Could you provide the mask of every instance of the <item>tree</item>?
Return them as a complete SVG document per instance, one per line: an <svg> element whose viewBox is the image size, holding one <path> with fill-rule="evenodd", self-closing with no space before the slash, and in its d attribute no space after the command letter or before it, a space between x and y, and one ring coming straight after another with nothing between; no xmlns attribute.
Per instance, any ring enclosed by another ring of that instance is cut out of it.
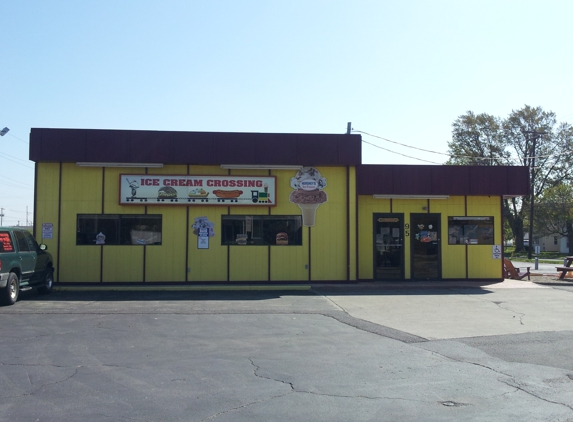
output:
<svg viewBox="0 0 573 422"><path fill-rule="evenodd" d="M468 111L466 115L459 116L457 120L453 123L452 140L449 144L449 150L450 158L446 164L453 165L502 165L508 163L510 158L506 151L506 147L502 133L502 123L499 118L483 113L476 116L472 111Z"/></svg>
<svg viewBox="0 0 573 422"><path fill-rule="evenodd" d="M535 222L536 232L545 235L555 235L567 237L569 245L569 255L573 255L573 185L570 183L561 183L545 190L540 198L538 203Z"/></svg>
<svg viewBox="0 0 573 422"><path fill-rule="evenodd" d="M526 105L521 109L512 111L505 120L484 113L477 115L470 111L456 119L453 124L452 141L448 143L450 158L446 164L455 165L520 165L529 167L531 179L534 183L532 194L537 198L545 189L557 184L563 180L572 180L573 170L562 158L561 152L570 151L573 144L573 128L567 123L557 124L555 113L545 111L540 107L533 107ZM529 214L531 196L504 199L504 215L512 230L516 244L516 251L523 250L524 224ZM531 153L535 142L535 156ZM538 136L531 132L543 132Z"/></svg>

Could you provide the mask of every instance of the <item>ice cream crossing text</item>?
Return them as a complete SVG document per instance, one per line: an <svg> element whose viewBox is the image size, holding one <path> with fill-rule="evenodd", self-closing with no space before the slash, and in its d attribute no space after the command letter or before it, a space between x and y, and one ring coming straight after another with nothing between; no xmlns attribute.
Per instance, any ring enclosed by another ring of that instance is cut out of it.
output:
<svg viewBox="0 0 573 422"><path fill-rule="evenodd" d="M263 182L259 180L238 179L238 180L233 179L229 180L225 179L221 180L217 179L172 179L166 178L162 179L148 178L141 178L140 186L186 186L203 187L203 186L212 187L263 187Z"/></svg>

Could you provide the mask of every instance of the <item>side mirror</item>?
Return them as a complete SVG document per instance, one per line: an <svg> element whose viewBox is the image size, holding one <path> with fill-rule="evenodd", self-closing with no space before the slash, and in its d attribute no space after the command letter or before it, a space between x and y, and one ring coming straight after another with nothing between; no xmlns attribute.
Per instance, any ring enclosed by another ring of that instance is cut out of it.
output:
<svg viewBox="0 0 573 422"><path fill-rule="evenodd" d="M48 249L47 245L42 243L42 244L39 245L40 249L43 250L43 251Z"/></svg>

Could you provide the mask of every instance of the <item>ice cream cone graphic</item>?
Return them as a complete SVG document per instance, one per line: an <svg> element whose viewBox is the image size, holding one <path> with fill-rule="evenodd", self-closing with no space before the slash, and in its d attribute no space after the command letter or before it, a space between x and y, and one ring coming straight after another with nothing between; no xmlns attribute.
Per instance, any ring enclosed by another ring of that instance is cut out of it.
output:
<svg viewBox="0 0 573 422"><path fill-rule="evenodd" d="M315 225L316 211L320 204L297 204L302 212L303 225L307 227L311 227Z"/></svg>
<svg viewBox="0 0 573 422"><path fill-rule="evenodd" d="M315 226L316 215L316 211L319 205L327 201L327 194L322 190L326 185L326 181L315 168L309 167L304 167L298 171L295 177L291 178L290 186L294 189L291 193L289 198L291 202L298 205L302 213L303 226L310 227Z"/></svg>

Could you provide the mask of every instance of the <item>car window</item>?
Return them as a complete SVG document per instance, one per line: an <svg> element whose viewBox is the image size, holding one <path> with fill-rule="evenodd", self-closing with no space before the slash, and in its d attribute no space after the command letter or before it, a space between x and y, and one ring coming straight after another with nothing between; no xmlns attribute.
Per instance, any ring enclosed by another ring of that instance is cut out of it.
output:
<svg viewBox="0 0 573 422"><path fill-rule="evenodd" d="M14 231L14 232L18 246L19 251L23 252L24 251L30 251L28 243L23 231Z"/></svg>
<svg viewBox="0 0 573 422"><path fill-rule="evenodd" d="M24 230L24 235L28 244L29 250L32 251L38 251L39 249L38 243L37 243L35 239L29 232L25 231Z"/></svg>
<svg viewBox="0 0 573 422"><path fill-rule="evenodd" d="M13 252L14 250L11 237L9 232L5 231L1 231L3 232L0 232L0 252Z"/></svg>

